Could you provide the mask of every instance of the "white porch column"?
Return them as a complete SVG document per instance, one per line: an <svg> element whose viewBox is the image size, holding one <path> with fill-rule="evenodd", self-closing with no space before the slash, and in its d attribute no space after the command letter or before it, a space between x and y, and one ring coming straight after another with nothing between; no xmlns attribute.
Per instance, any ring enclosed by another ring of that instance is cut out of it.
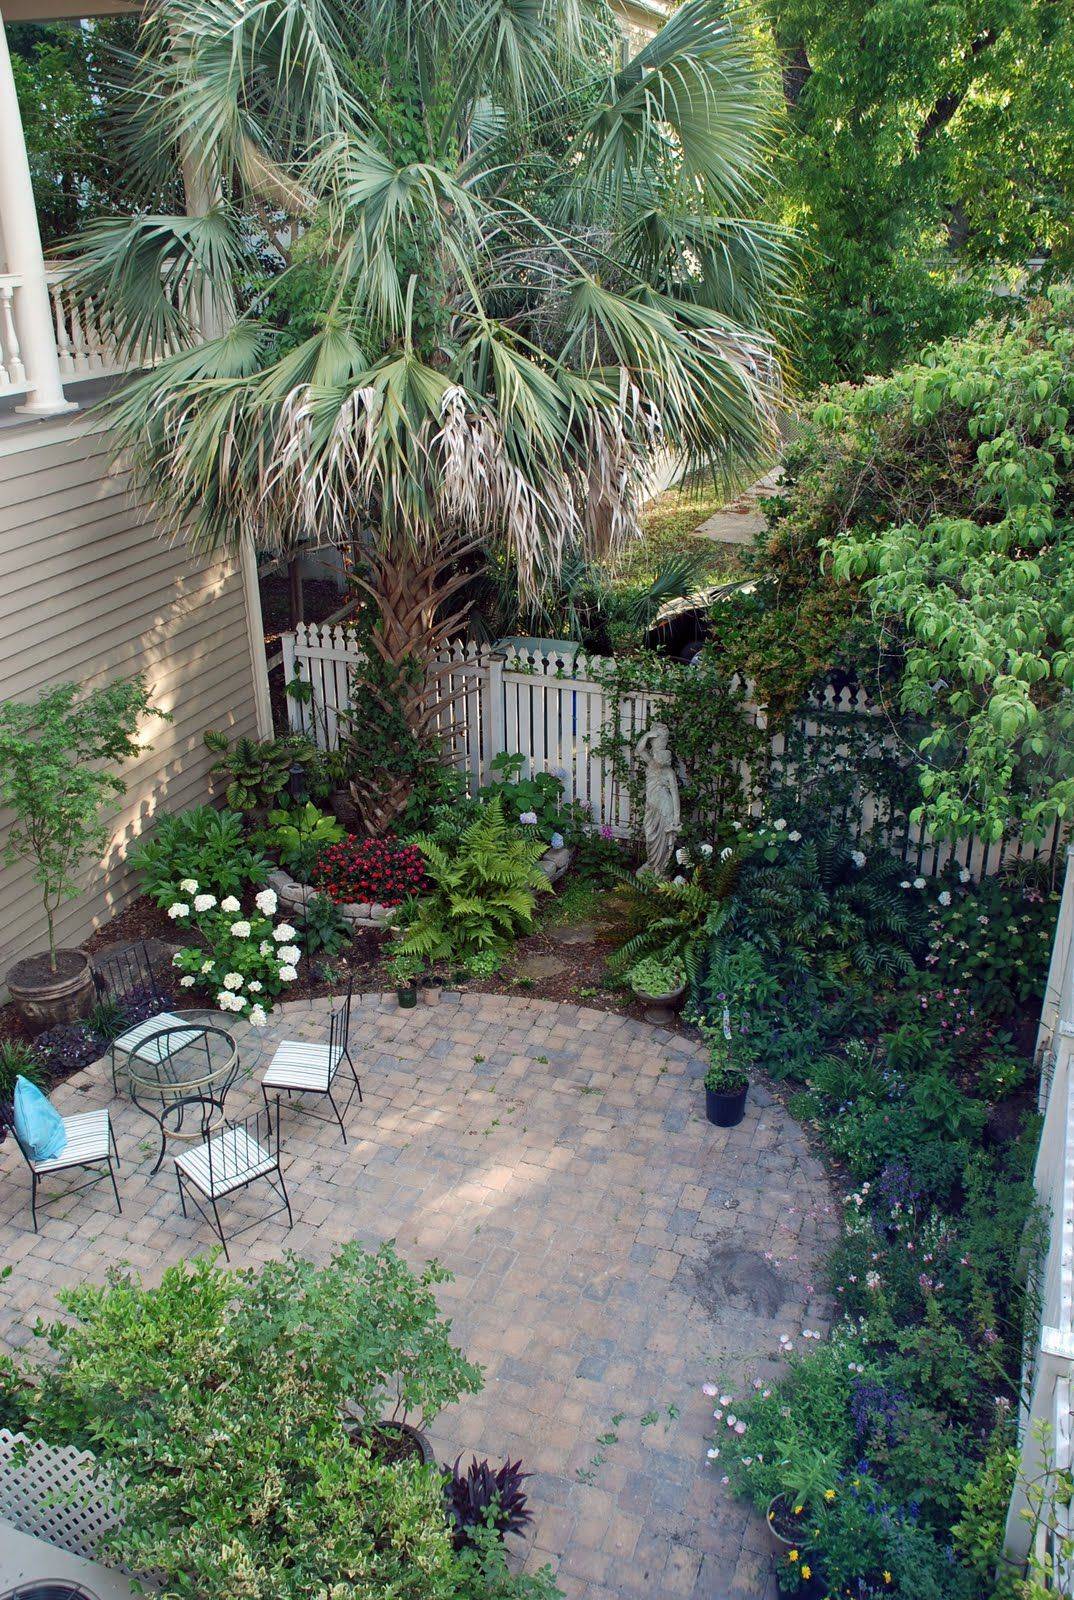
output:
<svg viewBox="0 0 1074 1600"><path fill-rule="evenodd" d="M2 15L0 15L0 217L7 271L21 280L14 296L14 311L27 379L33 388L19 411L38 416L54 415L78 408L66 399L60 376L51 303L45 276L45 267L23 131Z"/></svg>

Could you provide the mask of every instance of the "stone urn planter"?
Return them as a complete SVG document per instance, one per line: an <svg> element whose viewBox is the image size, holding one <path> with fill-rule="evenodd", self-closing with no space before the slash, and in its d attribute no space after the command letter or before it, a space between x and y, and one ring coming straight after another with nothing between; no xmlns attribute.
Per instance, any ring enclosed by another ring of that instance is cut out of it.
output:
<svg viewBox="0 0 1074 1600"><path fill-rule="evenodd" d="M34 1037L48 1029L83 1018L92 1010L96 995L90 959L81 950L59 949L56 953L56 972L52 968L47 952L19 960L6 974L6 980L15 1013L30 1036Z"/></svg>
<svg viewBox="0 0 1074 1600"><path fill-rule="evenodd" d="M651 993L636 984L631 985L638 999L650 1005L676 1009L682 1002L686 994L687 986L685 981L676 988L660 993Z"/></svg>

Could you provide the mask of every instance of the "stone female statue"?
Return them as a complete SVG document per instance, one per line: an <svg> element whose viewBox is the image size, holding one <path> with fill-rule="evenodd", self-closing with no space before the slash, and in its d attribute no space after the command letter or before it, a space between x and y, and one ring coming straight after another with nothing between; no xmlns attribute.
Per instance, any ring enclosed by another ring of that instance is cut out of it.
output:
<svg viewBox="0 0 1074 1600"><path fill-rule="evenodd" d="M666 877L674 852L681 819L679 791L669 744L668 728L662 723L656 722L637 741L635 756L645 773L644 833L646 846L646 859L642 870L661 878Z"/></svg>

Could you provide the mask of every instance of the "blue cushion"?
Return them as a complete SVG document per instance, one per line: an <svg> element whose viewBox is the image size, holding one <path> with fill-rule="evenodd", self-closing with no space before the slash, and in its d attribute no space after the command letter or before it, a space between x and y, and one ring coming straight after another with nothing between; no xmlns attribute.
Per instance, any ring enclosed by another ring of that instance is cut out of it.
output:
<svg viewBox="0 0 1074 1600"><path fill-rule="evenodd" d="M52 1159L60 1155L66 1147L67 1137L62 1117L43 1093L23 1076L16 1077L14 1096L14 1128L19 1141L33 1159L41 1161Z"/></svg>

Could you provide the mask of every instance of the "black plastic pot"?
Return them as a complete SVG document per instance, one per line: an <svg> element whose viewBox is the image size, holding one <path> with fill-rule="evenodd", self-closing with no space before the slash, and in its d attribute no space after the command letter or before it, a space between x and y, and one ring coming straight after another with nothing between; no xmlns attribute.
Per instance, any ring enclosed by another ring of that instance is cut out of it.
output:
<svg viewBox="0 0 1074 1600"><path fill-rule="evenodd" d="M748 1091L748 1082L741 1089L733 1092L716 1091L705 1087L706 1105L706 1117L714 1125L727 1128L736 1126L743 1120Z"/></svg>
<svg viewBox="0 0 1074 1600"><path fill-rule="evenodd" d="M418 989L416 983L397 989L398 1004L401 1009L410 1009L417 1007L418 995Z"/></svg>

